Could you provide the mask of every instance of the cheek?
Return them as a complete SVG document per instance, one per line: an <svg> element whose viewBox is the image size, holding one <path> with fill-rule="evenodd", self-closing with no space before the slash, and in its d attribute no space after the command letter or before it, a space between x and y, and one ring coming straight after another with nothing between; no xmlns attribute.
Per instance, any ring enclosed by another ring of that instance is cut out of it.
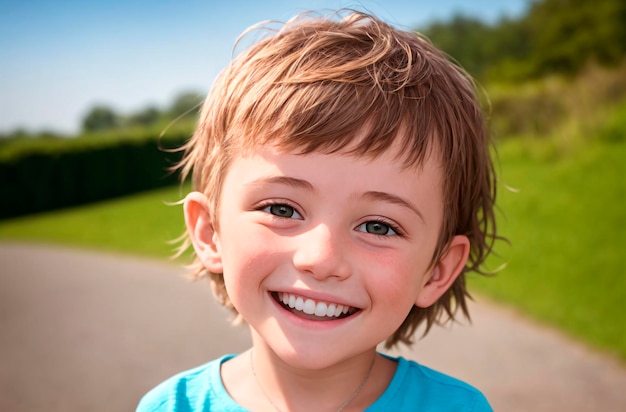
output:
<svg viewBox="0 0 626 412"><path fill-rule="evenodd" d="M268 234L267 230L249 229L245 230L237 225L230 225L229 231L222 234L222 259L225 283L230 292L235 293L245 287L255 287L279 265L280 259L280 244Z"/></svg>
<svg viewBox="0 0 626 412"><path fill-rule="evenodd" d="M408 306L409 310L422 288L424 275L426 269L426 265L414 256L404 256L394 255L392 256L382 256L367 263L366 267L369 267L367 279L368 287L373 298L377 300L383 300L389 305L394 307L401 306Z"/></svg>

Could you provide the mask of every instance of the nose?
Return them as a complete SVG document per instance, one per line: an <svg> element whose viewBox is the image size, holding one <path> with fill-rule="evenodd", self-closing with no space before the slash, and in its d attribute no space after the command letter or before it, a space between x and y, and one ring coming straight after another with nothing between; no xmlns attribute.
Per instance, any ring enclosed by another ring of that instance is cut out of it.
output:
<svg viewBox="0 0 626 412"><path fill-rule="evenodd" d="M322 280L330 278L335 278L341 280L351 276L351 268L347 254L349 251L348 239L344 236L339 235L333 232L327 225L320 224L301 234L297 238L297 248L293 256L293 261L294 265L299 271L306 272L312 275L315 279Z"/></svg>

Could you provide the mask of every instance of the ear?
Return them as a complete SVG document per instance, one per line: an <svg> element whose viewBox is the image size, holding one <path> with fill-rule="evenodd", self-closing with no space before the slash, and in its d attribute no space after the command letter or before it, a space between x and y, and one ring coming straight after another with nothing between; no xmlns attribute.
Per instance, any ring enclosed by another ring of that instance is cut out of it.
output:
<svg viewBox="0 0 626 412"><path fill-rule="evenodd" d="M199 192L191 192L186 197L184 201L184 214L187 231L196 254L206 269L214 273L222 273L223 271L220 248L219 237L214 227L207 197Z"/></svg>
<svg viewBox="0 0 626 412"><path fill-rule="evenodd" d="M462 271L468 258L470 250L470 243L468 237L458 235L453 238L449 244L444 254L425 277L425 284L420 292L415 303L419 307L425 308L434 304L451 286Z"/></svg>

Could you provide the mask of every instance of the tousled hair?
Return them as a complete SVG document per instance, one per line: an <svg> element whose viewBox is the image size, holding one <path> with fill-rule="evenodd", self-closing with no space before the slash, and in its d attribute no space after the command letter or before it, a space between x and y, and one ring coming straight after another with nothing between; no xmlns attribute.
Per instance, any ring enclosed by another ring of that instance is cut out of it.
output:
<svg viewBox="0 0 626 412"><path fill-rule="evenodd" d="M231 162L238 155L259 145L271 144L278 148L297 153L340 153L375 158L399 143L399 160L407 167L420 165L432 150L436 150L443 169L444 219L432 261L433 265L443 256L450 241L456 235L466 235L470 241L470 255L466 266L450 288L435 304L427 308L413 307L403 323L386 342L386 348L401 342L409 345L418 326L425 324L425 335L433 324L453 319L459 309L469 319L465 275L469 272L484 273L482 266L496 239L494 209L496 184L484 118L472 79L420 34L395 29L371 15L350 10L329 17L307 14L294 18L238 55L217 78L202 108L197 129L185 146L183 159L179 165L183 180L191 173L193 188L207 195L216 230L222 184ZM196 258L193 273L195 278L209 277L218 300L236 313L226 291L222 274L208 272ZM188 237L181 248L186 249L190 243Z"/></svg>

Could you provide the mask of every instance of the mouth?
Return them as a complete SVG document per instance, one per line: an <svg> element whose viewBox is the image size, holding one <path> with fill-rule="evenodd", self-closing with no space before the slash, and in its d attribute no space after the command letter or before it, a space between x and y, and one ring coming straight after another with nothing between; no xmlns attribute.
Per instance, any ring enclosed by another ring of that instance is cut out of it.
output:
<svg viewBox="0 0 626 412"><path fill-rule="evenodd" d="M286 310L299 317L310 320L322 321L326 321L342 319L349 317L360 311L358 308L340 304L329 302L313 300L313 299L283 292L272 292L271 295L276 302Z"/></svg>

